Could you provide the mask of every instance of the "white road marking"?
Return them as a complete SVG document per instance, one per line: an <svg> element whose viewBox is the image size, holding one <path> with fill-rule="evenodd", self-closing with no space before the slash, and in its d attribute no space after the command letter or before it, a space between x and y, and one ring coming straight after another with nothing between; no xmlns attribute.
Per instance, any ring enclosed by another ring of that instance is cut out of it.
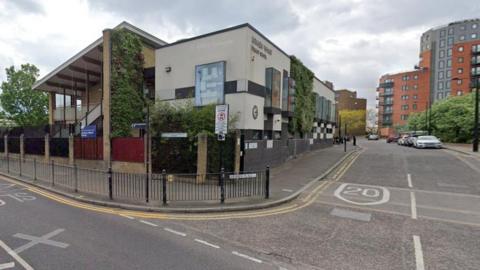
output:
<svg viewBox="0 0 480 270"><path fill-rule="evenodd" d="M70 245L65 243L54 241L49 239L56 235L57 235L64 231L64 229L58 229L54 231L39 237L18 233L12 236L26 240L29 240L30 242L24 245L19 247L14 250L16 253L20 253L38 244L43 244L57 247L62 248L66 248Z"/></svg>
<svg viewBox="0 0 480 270"><path fill-rule="evenodd" d="M158 225L154 223L149 222L144 220L140 220L140 222L150 226L157 227L158 227Z"/></svg>
<svg viewBox="0 0 480 270"><path fill-rule="evenodd" d="M413 235L414 247L415 251L416 265L416 269L419 270L423 270L425 269L424 264L423 254L422 247L420 239L420 237L416 235Z"/></svg>
<svg viewBox="0 0 480 270"><path fill-rule="evenodd" d="M387 203L390 199L390 192L387 188L380 186L373 186L358 184L342 183L334 192L334 196L346 202L357 205L377 205ZM364 201L354 201L355 198L363 199L363 200L367 199L370 200L366 202Z"/></svg>
<svg viewBox="0 0 480 270"><path fill-rule="evenodd" d="M417 213L416 204L416 200L415 195L413 191L410 192L411 204L411 215L412 219L417 219Z"/></svg>
<svg viewBox="0 0 480 270"><path fill-rule="evenodd" d="M0 247L1 247L11 256L26 270L33 270L33 268L25 261L14 251L7 246L4 242L0 240Z"/></svg>
<svg viewBox="0 0 480 270"><path fill-rule="evenodd" d="M408 187L411 188L413 188L411 177L411 174L407 174Z"/></svg>
<svg viewBox="0 0 480 270"><path fill-rule="evenodd" d="M164 228L164 230L177 235L185 237L186 235L186 234L169 228Z"/></svg>
<svg viewBox="0 0 480 270"><path fill-rule="evenodd" d="M131 220L135 219L136 218L126 215L122 214L118 214L121 216L127 218Z"/></svg>
<svg viewBox="0 0 480 270"><path fill-rule="evenodd" d="M196 239L193 241L195 241L202 244L215 248L219 249L220 247L216 245L210 243L206 241L200 239Z"/></svg>
<svg viewBox="0 0 480 270"><path fill-rule="evenodd" d="M371 219L371 215L370 213L366 213L354 211L338 208L335 207L330 213L331 215L340 217L345 218L355 219L356 220L369 222Z"/></svg>
<svg viewBox="0 0 480 270"><path fill-rule="evenodd" d="M289 189L282 189L282 191L287 192L293 192L293 190Z"/></svg>
<svg viewBox="0 0 480 270"><path fill-rule="evenodd" d="M240 257L253 261L257 263L262 263L262 260L256 258L240 253L236 251L232 251L232 255L233 254Z"/></svg>
<svg viewBox="0 0 480 270"><path fill-rule="evenodd" d="M15 263L14 262L10 262L8 263L0 264L0 270L7 269L15 267Z"/></svg>

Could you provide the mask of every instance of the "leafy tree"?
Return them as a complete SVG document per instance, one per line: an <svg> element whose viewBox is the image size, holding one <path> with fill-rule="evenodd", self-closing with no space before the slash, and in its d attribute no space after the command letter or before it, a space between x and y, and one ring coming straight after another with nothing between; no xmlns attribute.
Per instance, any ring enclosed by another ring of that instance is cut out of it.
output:
<svg viewBox="0 0 480 270"><path fill-rule="evenodd" d="M295 81L295 110L293 122L289 127L290 131L295 131L301 134L302 137L312 130L315 113L315 97L313 93L313 85L314 73L307 68L301 61L294 56L291 56L291 66L290 70L291 76Z"/></svg>
<svg viewBox="0 0 480 270"><path fill-rule="evenodd" d="M21 65L20 70L16 70L14 66L12 66L6 69L7 80L1 84L2 93L0 95L0 101L4 111L4 117L9 120L14 121L16 125L23 126L29 126L44 125L48 123L48 96L44 92L32 90L32 86L39 75L39 69L35 66L29 63Z"/></svg>
<svg viewBox="0 0 480 270"><path fill-rule="evenodd" d="M340 118L341 116L341 121L342 127L342 129L346 123L347 125L347 133L353 135L361 135L365 134L366 130L366 111L364 110L343 110L339 111L339 113Z"/></svg>

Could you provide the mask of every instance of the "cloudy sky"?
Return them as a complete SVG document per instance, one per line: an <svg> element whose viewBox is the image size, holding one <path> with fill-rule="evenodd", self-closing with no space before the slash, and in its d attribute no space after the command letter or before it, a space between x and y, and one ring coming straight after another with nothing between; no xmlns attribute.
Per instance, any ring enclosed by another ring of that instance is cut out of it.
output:
<svg viewBox="0 0 480 270"><path fill-rule="evenodd" d="M320 79L332 81L337 89L346 88L357 90L360 96L368 98L370 108L375 106L375 90L380 74L410 69L418 62L419 40L421 33L433 27L457 20L480 17L480 0L331 0L252 0L231 1L187 0L146 0L142 1L114 0L50 0L46 1L26 0L0 0L0 81L5 79L4 68L28 62L38 66L43 76L99 37L103 28L111 28L125 20L168 42L209 32L246 22L250 23L288 53L298 57L313 70Z"/></svg>

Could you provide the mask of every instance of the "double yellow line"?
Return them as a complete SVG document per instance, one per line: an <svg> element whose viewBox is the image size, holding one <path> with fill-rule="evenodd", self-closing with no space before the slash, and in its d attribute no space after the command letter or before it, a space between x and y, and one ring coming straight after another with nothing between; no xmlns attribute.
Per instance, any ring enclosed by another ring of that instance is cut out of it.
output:
<svg viewBox="0 0 480 270"><path fill-rule="evenodd" d="M309 205L315 201L324 189L325 189L332 183L339 180L358 157L361 154L357 152L347 159L337 171L333 180L323 181L306 196L302 200L298 200L299 203L293 202L283 206L268 209L239 212L212 213L198 214L184 213L186 214L171 213L173 214L165 213L125 210L111 207L93 205L81 202L61 196L52 193L5 177L0 177L3 180L26 187L32 192L54 201L77 208L101 213L127 216L139 218L175 220L214 220L229 219L252 218L283 214L299 210Z"/></svg>

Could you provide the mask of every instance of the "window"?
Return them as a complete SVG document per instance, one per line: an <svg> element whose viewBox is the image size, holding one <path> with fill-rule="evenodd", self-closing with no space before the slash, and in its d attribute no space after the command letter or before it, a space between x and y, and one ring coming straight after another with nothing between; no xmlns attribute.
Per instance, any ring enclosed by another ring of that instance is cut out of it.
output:
<svg viewBox="0 0 480 270"><path fill-rule="evenodd" d="M457 59L458 63L463 63L464 62L464 58L462 57L458 57Z"/></svg>
<svg viewBox="0 0 480 270"><path fill-rule="evenodd" d="M444 58L445 56L445 51L444 50L440 50L439 52L439 56L440 58Z"/></svg>
<svg viewBox="0 0 480 270"><path fill-rule="evenodd" d="M444 79L444 71L440 71L438 74L438 78L440 79Z"/></svg>
<svg viewBox="0 0 480 270"><path fill-rule="evenodd" d="M444 82L438 82L438 88L439 90L443 90L444 88Z"/></svg>
<svg viewBox="0 0 480 270"><path fill-rule="evenodd" d="M410 96L406 95L402 95L401 98L403 100L408 100L408 97Z"/></svg>
<svg viewBox="0 0 480 270"><path fill-rule="evenodd" d="M410 77L409 75L406 75L402 76L402 78L403 81L407 81L411 78Z"/></svg>
<svg viewBox="0 0 480 270"><path fill-rule="evenodd" d="M453 35L454 33L454 28L452 27L453 28L449 28L448 31L448 35Z"/></svg>
<svg viewBox="0 0 480 270"><path fill-rule="evenodd" d="M477 39L477 34L476 33L472 33L471 35L471 39Z"/></svg>
<svg viewBox="0 0 480 270"><path fill-rule="evenodd" d="M418 99L418 95L414 95L411 97L415 100Z"/></svg>
<svg viewBox="0 0 480 270"><path fill-rule="evenodd" d="M472 52L479 52L480 50L480 44L478 45L472 45Z"/></svg>
<svg viewBox="0 0 480 270"><path fill-rule="evenodd" d="M409 108L409 106L407 105L402 105L402 110L408 110Z"/></svg>
<svg viewBox="0 0 480 270"><path fill-rule="evenodd" d="M447 66L448 68L451 67L452 63L451 59L448 59L447 62Z"/></svg>
<svg viewBox="0 0 480 270"><path fill-rule="evenodd" d="M450 57L452 56L452 48L449 48L447 51L447 56Z"/></svg>
<svg viewBox="0 0 480 270"><path fill-rule="evenodd" d="M408 115L401 115L401 120L408 120Z"/></svg>
<svg viewBox="0 0 480 270"><path fill-rule="evenodd" d="M413 104L412 107L413 110L417 110L417 104Z"/></svg>
<svg viewBox="0 0 480 270"><path fill-rule="evenodd" d="M459 51L457 52L463 52L464 51L464 47L463 46L459 46L457 50Z"/></svg>
<svg viewBox="0 0 480 270"><path fill-rule="evenodd" d="M199 65L195 67L195 102L196 106L201 106L213 103L216 104L220 104L224 103L224 93L225 71L225 60L220 62L211 63L209 64Z"/></svg>
<svg viewBox="0 0 480 270"><path fill-rule="evenodd" d="M464 41L465 39L465 35L462 35L459 37L460 41Z"/></svg>
<svg viewBox="0 0 480 270"><path fill-rule="evenodd" d="M450 92L445 92L445 96L446 98L450 96Z"/></svg>
<svg viewBox="0 0 480 270"><path fill-rule="evenodd" d="M446 89L451 89L451 81L447 81L446 84Z"/></svg>
<svg viewBox="0 0 480 270"><path fill-rule="evenodd" d="M445 30L441 30L440 33L440 37L445 37L446 31Z"/></svg>
<svg viewBox="0 0 480 270"><path fill-rule="evenodd" d="M472 29L477 29L478 25L479 24L476 23L472 24Z"/></svg>
<svg viewBox="0 0 480 270"><path fill-rule="evenodd" d="M416 73L413 78L415 80L417 80L418 79L418 75Z"/></svg>
<svg viewBox="0 0 480 270"><path fill-rule="evenodd" d="M416 85L413 85L413 89L417 90L418 89L418 85L414 84Z"/></svg>
<svg viewBox="0 0 480 270"><path fill-rule="evenodd" d="M445 64L444 60L440 60L439 63L439 68L441 69L445 68Z"/></svg>
<svg viewBox="0 0 480 270"><path fill-rule="evenodd" d="M454 38L453 37L449 37L447 41L447 45L451 46L451 44L452 46L454 42Z"/></svg>
<svg viewBox="0 0 480 270"><path fill-rule="evenodd" d="M402 91L407 91L409 89L408 85L402 85Z"/></svg>
<svg viewBox="0 0 480 270"><path fill-rule="evenodd" d="M457 70L457 74L463 74L463 68L458 68Z"/></svg>
<svg viewBox="0 0 480 270"><path fill-rule="evenodd" d="M265 90L265 107L271 107L280 108L280 88L281 76L281 72L273 68L267 68L266 71L266 76L265 83L266 81Z"/></svg>
<svg viewBox="0 0 480 270"><path fill-rule="evenodd" d="M461 85L462 83L462 79L457 79L459 80L456 80L457 85Z"/></svg>
<svg viewBox="0 0 480 270"><path fill-rule="evenodd" d="M462 25L460 26L460 30L463 30L461 31L466 30L466 26L465 25Z"/></svg>
<svg viewBox="0 0 480 270"><path fill-rule="evenodd" d="M445 41L443 38L441 41L440 39L439 47L441 48L445 47Z"/></svg>
<svg viewBox="0 0 480 270"><path fill-rule="evenodd" d="M458 96L462 96L463 95L463 91L461 90L457 90L456 95Z"/></svg>
<svg viewBox="0 0 480 270"><path fill-rule="evenodd" d="M451 77L452 73L451 75L451 70L447 70L446 73L446 78L451 78Z"/></svg>
<svg viewBox="0 0 480 270"><path fill-rule="evenodd" d="M441 92L437 93L437 99L443 99L443 94L444 93Z"/></svg>

